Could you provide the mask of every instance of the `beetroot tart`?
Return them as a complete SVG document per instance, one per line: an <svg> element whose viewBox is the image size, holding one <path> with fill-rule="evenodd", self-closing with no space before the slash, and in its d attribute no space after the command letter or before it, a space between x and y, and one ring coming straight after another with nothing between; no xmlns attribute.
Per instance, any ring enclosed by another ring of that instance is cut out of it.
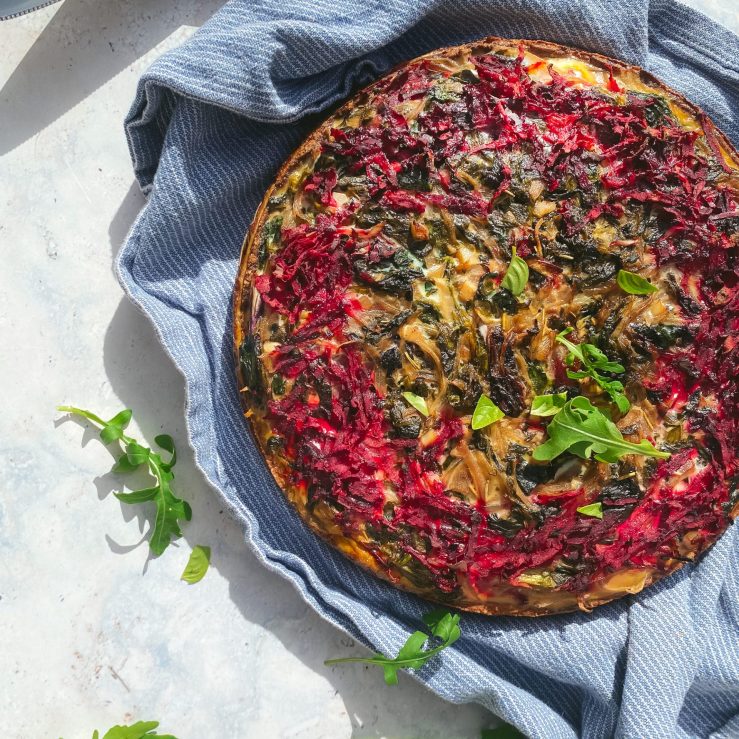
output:
<svg viewBox="0 0 739 739"><path fill-rule="evenodd" d="M278 484L307 525L353 560L399 587L445 605L490 614L536 615L584 609L642 590L710 547L739 512L739 288L739 157L727 140L696 107L640 69L604 57L544 42L494 39L433 52L399 67L334 112L286 162L260 206L246 240L235 292L234 326L239 388L251 429Z"/></svg>

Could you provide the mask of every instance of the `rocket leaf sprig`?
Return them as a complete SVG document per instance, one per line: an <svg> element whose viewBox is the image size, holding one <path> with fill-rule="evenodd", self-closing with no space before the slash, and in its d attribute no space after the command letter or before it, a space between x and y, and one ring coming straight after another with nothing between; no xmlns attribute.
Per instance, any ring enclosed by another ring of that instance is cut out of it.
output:
<svg viewBox="0 0 739 739"><path fill-rule="evenodd" d="M359 663L374 664L382 667L384 672L384 678L387 685L396 685L398 681L398 669L418 669L424 666L430 659L455 642L461 635L459 624L460 616L438 609L423 616L423 621L429 627L431 635L421 631L417 631L411 634L394 659L381 654L377 654L371 657L350 657L326 660L323 664L330 665L342 663ZM436 640L440 642L437 646L426 645L429 640Z"/></svg>
<svg viewBox="0 0 739 739"><path fill-rule="evenodd" d="M175 496L170 485L174 477L172 469L177 459L173 438L167 434L157 435L153 441L171 457L165 462L161 455L124 433L132 417L132 410L125 409L107 421L89 411L69 406L61 406L56 409L84 418L100 427L99 437L104 445L117 445L123 452L113 466L112 471L118 473L131 473L145 464L154 479L154 484L150 487L131 492L116 492L116 497L121 501L128 504L152 502L156 505L156 514L149 542L150 549L156 555L161 555L173 540L182 536L179 521L190 521L192 514L191 507L187 502Z"/></svg>
<svg viewBox="0 0 739 739"><path fill-rule="evenodd" d="M620 374L624 373L625 369L622 364L610 361L606 355L595 345L588 343L574 344L564 337L573 330L569 328L556 335L556 341L564 345L569 351L565 361L568 367L572 366L577 359L580 363L581 369L576 371L567 368L567 376L571 379L590 378L608 394L621 413L625 414L630 409L630 403L624 392L624 384L619 380L610 378L600 373L605 372Z"/></svg>

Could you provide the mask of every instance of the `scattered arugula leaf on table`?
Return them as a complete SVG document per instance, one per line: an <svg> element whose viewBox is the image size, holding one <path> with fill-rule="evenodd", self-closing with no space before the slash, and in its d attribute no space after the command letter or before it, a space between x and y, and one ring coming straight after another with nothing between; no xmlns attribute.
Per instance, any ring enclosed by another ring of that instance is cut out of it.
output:
<svg viewBox="0 0 739 739"><path fill-rule="evenodd" d="M525 260L517 255L515 246L512 251L512 257L507 270L501 282L501 286L509 291L515 296L519 296L524 289L529 277L529 269Z"/></svg>
<svg viewBox="0 0 739 739"><path fill-rule="evenodd" d="M209 546L196 545L191 552L188 562L180 578L193 585L203 579L209 567L211 551Z"/></svg>
<svg viewBox="0 0 739 739"><path fill-rule="evenodd" d="M141 721L129 726L116 725L112 727L103 735L102 739L177 739L172 734L159 734L154 731L160 724L156 721L145 722ZM93 734L92 739L99 739L99 733L96 729Z"/></svg>
<svg viewBox="0 0 739 739"><path fill-rule="evenodd" d="M105 445L116 444L124 449L111 470L118 473L129 473L146 464L156 483L151 487L127 493L115 493L116 497L124 503L133 504L152 501L156 506L156 516L149 543L150 548L154 554L161 555L171 542L181 536L179 521L190 521L192 513L190 505L173 494L170 483L175 478L172 469L176 461L176 451L172 437L166 434L155 436L155 443L162 449L170 454L170 459L165 462L160 455L124 433L132 417L132 411L128 409L122 411L107 421L89 411L69 406L58 406L57 411L70 413L86 419L101 427L100 438Z"/></svg>
<svg viewBox="0 0 739 739"><path fill-rule="evenodd" d="M471 424L472 430L478 430L498 421L505 417L504 413L490 398L483 394L479 399L473 413Z"/></svg>
<svg viewBox="0 0 739 739"><path fill-rule="evenodd" d="M669 453L657 450L649 441L643 439L637 444L626 441L617 426L601 411L593 406L585 396L577 396L571 400L553 417L547 428L548 440L533 451L533 458L539 461L550 461L566 451L586 459L594 455L596 460L609 463L616 462L624 455L635 454L665 459L671 457Z"/></svg>
<svg viewBox="0 0 739 739"><path fill-rule="evenodd" d="M349 657L326 660L323 664L330 665L345 663L362 663L378 665L383 668L386 685L394 685L398 683L398 669L418 669L422 667L432 658L455 642L461 635L459 624L460 614L454 614L438 609L423 616L423 621L430 628L431 634L420 631L414 632L401 648L395 658L389 658L381 654L366 658L360 657ZM436 647L427 646L424 650L426 642L433 638L442 642Z"/></svg>
<svg viewBox="0 0 739 739"><path fill-rule="evenodd" d="M595 345L588 343L574 344L564 337L573 330L568 328L558 334L556 340L570 350L565 361L569 368L574 364L575 360L579 360L582 369L577 371L567 370L567 378L574 379L590 378L597 383L610 397L621 413L626 413L630 407L630 403L623 391L624 387L621 381L603 376L600 372L608 372L618 374L625 372L624 366L619 363L610 361L606 355Z"/></svg>
<svg viewBox="0 0 739 739"><path fill-rule="evenodd" d="M621 289L630 294L639 295L647 295L658 291L658 287L639 275L635 273L626 270L620 269L617 275L617 283Z"/></svg>

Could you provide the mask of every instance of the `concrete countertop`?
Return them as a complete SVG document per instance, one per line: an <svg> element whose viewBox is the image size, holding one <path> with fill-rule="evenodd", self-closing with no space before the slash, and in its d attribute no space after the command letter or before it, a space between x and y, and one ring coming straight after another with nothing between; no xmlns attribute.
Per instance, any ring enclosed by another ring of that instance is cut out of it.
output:
<svg viewBox="0 0 739 739"><path fill-rule="evenodd" d="M0 255L0 322L3 405L0 426L0 714L7 739L77 739L124 721L153 720L181 739L269 737L476 737L496 720L480 707L447 705L404 674L398 687L386 688L380 670L356 666L328 669L322 660L354 651L352 641L316 616L286 582L263 569L244 545L242 534L194 466L184 427L184 396L181 378L158 344L151 325L125 299L111 271L112 260L144 200L134 182L122 127L138 78L155 57L184 40L221 5L220 0L69 0L0 25ZM149 441L163 430L173 435L179 447L175 489L192 504L193 518L179 544L150 561L144 534L150 523L138 506L123 506L112 494L117 481L107 474L112 459L90 431L54 412L59 403L77 404L107 416L126 406L134 409L136 435ZM191 587L178 580L195 543L212 546L212 567L202 582ZM737 32L739 19L733 0L689 2Z"/></svg>

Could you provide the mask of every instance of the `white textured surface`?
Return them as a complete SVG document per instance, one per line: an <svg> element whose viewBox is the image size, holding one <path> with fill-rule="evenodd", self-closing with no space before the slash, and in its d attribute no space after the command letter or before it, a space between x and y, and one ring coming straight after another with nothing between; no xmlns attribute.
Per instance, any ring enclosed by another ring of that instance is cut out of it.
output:
<svg viewBox="0 0 739 739"><path fill-rule="evenodd" d="M0 421L0 709L4 739L89 737L92 730L130 719L156 719L182 739L217 737L475 737L494 720L480 708L446 705L406 677L397 688L385 688L380 671L353 666L328 670L322 659L353 651L353 643L313 614L286 583L262 569L246 549L239 529L225 514L195 468L185 445L182 381L158 345L149 324L124 300L110 269L112 258L143 201L132 178L121 124L139 76L154 57L182 40L221 4L212 0L70 0L0 26L0 321L3 410ZM179 546L149 562L142 532L150 525L136 507L124 507L111 496L110 454L76 423L55 424L54 406L60 402L84 405L105 415L127 406L134 409L141 435L150 441L162 428L174 436L181 450L175 489L192 503L194 515ZM202 582L192 587L178 581L192 544L212 546L212 568ZM739 31L733 0L690 1Z"/></svg>
<svg viewBox="0 0 739 739"><path fill-rule="evenodd" d="M0 420L0 709L2 739L76 739L127 719L155 719L181 739L254 737L475 736L490 719L481 708L449 706L406 677L396 689L385 687L380 670L324 668L323 659L356 651L350 640L316 616L286 582L264 570L246 549L242 535L194 467L185 440L182 380L158 345L148 322L124 299L111 270L112 258L143 201L133 181L122 124L140 74L157 54L181 41L220 4L212 0L138 1L67 0L61 4L0 26L0 210L0 323L3 408ZM163 428L175 437L181 452L175 488L192 503L194 515L179 546L147 564L147 545L139 542L148 523L136 507L122 507L111 493L110 454L74 421L55 425L55 404L79 404L105 414L132 406L142 435L149 440ZM202 582L191 587L178 580L193 544L211 545L213 566Z"/></svg>

